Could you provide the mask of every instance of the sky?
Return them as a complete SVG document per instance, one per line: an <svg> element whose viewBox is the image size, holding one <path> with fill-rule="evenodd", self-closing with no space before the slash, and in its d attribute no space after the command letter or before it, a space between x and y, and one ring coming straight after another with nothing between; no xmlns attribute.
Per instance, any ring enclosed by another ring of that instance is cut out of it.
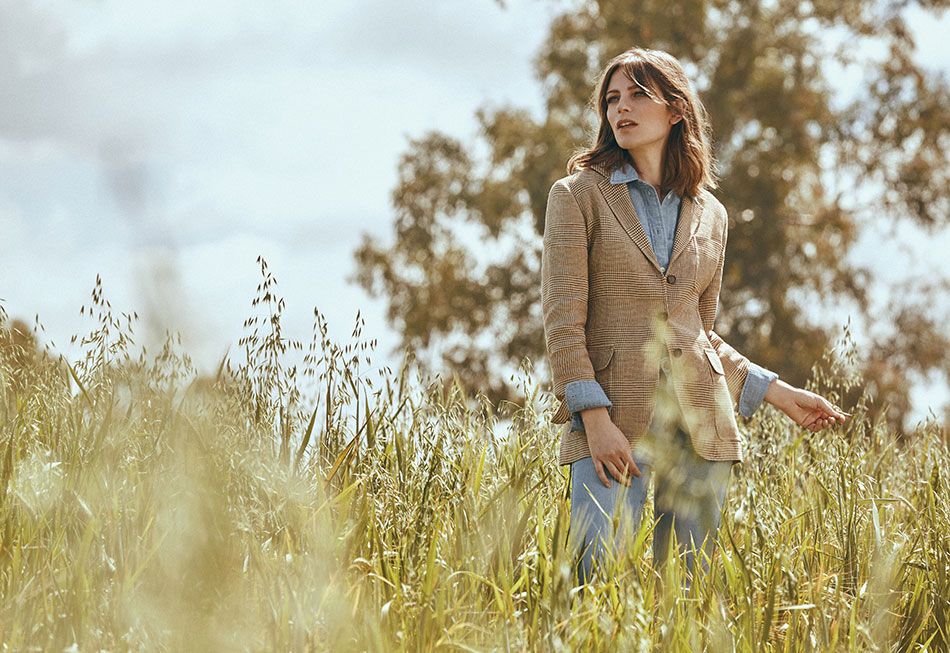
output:
<svg viewBox="0 0 950 653"><path fill-rule="evenodd" d="M541 115L544 97L531 64L552 19L567 3L547 0L470 1L284 0L270 3L49 0L0 0L0 298L11 317L39 321L58 352L76 355L69 337L95 328L79 307L87 305L98 274L115 313L136 311L143 319L136 332L152 351L166 329L181 332L183 346L202 370L212 369L230 345L234 351L261 277L256 258L264 256L286 302L286 333L307 342L312 334L314 306L326 316L331 338L348 343L358 310L365 321L363 340L377 339L373 367L397 361L387 355L400 339L385 321L385 299L372 299L347 279L355 269L353 254L365 232L392 242L390 194L397 181L397 162L412 140L433 129L476 144L475 109L513 105ZM875 262L884 254L909 256L950 278L950 262L937 254L950 248L948 233L928 237L904 228L881 249L870 234L853 255L857 263ZM950 27L946 15L941 21L919 16L912 21L924 65L950 70L942 36ZM929 383L915 389L916 414L937 413L950 396L945 386ZM903 278L897 265L886 269L877 299L887 302L888 284ZM856 79L843 70L836 81L846 94Z"/></svg>

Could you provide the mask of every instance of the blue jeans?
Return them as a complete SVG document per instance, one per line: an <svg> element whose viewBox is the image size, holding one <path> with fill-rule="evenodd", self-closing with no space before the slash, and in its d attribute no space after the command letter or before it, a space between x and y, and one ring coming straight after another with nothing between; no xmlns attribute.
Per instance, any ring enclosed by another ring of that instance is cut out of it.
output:
<svg viewBox="0 0 950 653"><path fill-rule="evenodd" d="M654 515L657 522L653 534L653 558L656 569L663 565L670 547L671 533L675 532L680 554L684 555L687 568L692 573L696 551L702 550L701 565L708 570L706 556L711 558L721 517L721 510L731 478L734 461L708 461L695 453L679 418L678 408L673 400L664 417L659 407L649 433L631 453L641 472L641 477L631 477L631 487L623 486L605 469L612 486L606 488L597 475L590 456L571 464L571 502L570 529L571 539L578 554L577 576L580 583L586 583L591 577L595 559L600 564L608 552L619 554L632 540L640 524L650 478L654 478Z"/></svg>

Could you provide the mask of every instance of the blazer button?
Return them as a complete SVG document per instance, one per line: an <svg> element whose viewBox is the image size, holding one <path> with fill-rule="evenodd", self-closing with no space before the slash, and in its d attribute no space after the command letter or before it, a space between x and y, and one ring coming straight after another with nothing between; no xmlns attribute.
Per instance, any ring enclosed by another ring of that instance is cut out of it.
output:
<svg viewBox="0 0 950 653"><path fill-rule="evenodd" d="M683 351L679 348L674 348L672 351L673 357L677 357L681 356L682 352Z"/></svg>
<svg viewBox="0 0 950 653"><path fill-rule="evenodd" d="M660 319L664 321L668 320L668 312L666 311L664 311L660 313Z"/></svg>
<svg viewBox="0 0 950 653"><path fill-rule="evenodd" d="M674 284L676 280L676 276L671 274L666 277L667 282L670 284Z"/></svg>

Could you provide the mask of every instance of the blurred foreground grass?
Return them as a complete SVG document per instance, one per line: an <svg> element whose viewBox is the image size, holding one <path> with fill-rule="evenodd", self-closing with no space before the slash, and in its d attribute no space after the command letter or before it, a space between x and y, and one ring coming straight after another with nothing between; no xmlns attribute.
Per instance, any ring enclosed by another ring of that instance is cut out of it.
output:
<svg viewBox="0 0 950 653"><path fill-rule="evenodd" d="M717 556L708 575L700 575L688 591L678 590L676 563L662 585L650 567L649 509L637 544L609 575L581 594L573 586L567 538L566 469L556 466L557 430L548 423L551 407L523 365L525 403L495 412L485 400L467 401L460 385L414 377L409 358L400 370L361 371L369 363L358 317L354 344L341 347L327 339L321 316L315 312L315 334L301 368L284 363L288 353L304 347L280 334L281 302L263 263L257 318L248 319L241 364L224 361L214 378L199 378L171 338L156 356L130 354L133 318L114 319L98 287L92 298L98 326L82 340L86 357L71 367L60 358L0 348L0 649L13 651L424 650L947 650L950 639L950 495L948 446L940 426L929 422L904 444L868 420L861 404L847 426L813 435L797 428L769 407L745 424L748 454L729 493ZM839 355L816 373L813 388L833 397L849 380ZM498 437L499 420L511 425Z"/></svg>

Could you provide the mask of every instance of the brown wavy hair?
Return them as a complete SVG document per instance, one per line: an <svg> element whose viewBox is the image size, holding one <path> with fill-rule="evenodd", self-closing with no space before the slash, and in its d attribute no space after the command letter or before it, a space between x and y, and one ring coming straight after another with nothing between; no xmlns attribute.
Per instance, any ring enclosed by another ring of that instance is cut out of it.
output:
<svg viewBox="0 0 950 653"><path fill-rule="evenodd" d="M633 162L629 152L618 145L606 116L607 111L606 92L611 76L620 67L628 79L638 85L655 101L662 102L683 119L671 126L664 155L664 167L661 190L674 190L678 195L696 197L702 188L711 189L718 187L711 144L711 125L705 108L692 88L684 69L676 58L664 51L634 47L612 58L601 73L588 105L599 114L599 126L591 147L578 149L567 162L568 175L594 164L604 164L610 169Z"/></svg>

